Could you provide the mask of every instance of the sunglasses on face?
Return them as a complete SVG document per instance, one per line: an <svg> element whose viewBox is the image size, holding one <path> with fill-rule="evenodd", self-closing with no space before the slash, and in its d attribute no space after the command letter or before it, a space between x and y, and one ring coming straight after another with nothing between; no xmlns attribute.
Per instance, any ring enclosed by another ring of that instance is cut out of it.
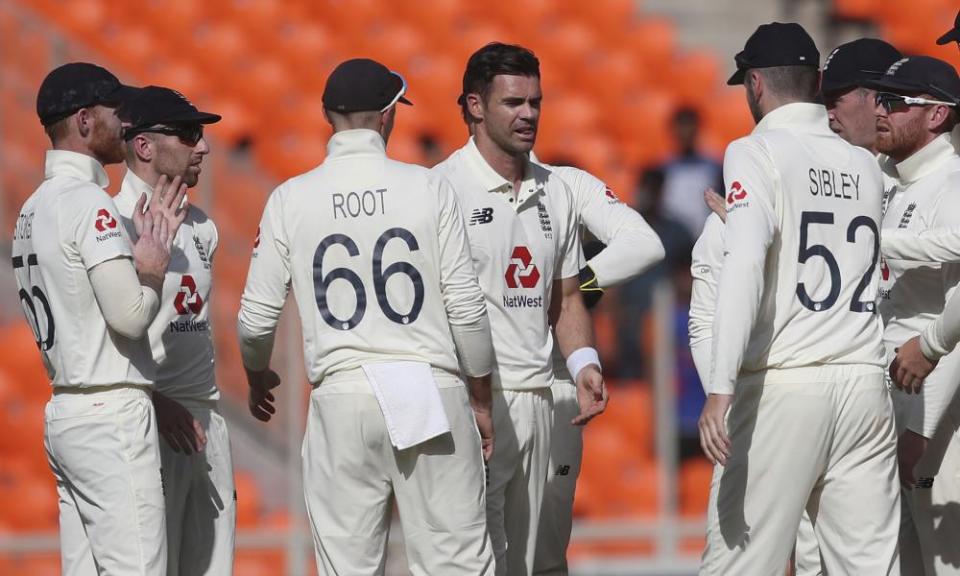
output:
<svg viewBox="0 0 960 576"><path fill-rule="evenodd" d="M126 130L123 137L128 141L138 134L149 133L157 133L166 135L175 136L184 144L192 147L197 145L203 137L203 125L199 124L183 125L162 125Z"/></svg>
<svg viewBox="0 0 960 576"><path fill-rule="evenodd" d="M907 96L886 92L876 92L875 101L878 106L882 106L887 113L900 112L905 111L912 106L943 105L951 107L956 107L955 103L918 97Z"/></svg>

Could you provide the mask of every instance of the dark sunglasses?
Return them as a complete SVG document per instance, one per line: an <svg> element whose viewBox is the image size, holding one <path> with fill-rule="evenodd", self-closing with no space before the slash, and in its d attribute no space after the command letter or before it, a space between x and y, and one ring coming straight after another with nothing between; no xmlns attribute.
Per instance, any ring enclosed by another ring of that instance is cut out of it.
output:
<svg viewBox="0 0 960 576"><path fill-rule="evenodd" d="M185 124L183 125L161 125L128 129L124 133L124 139L128 141L139 134L148 133L157 133L167 135L175 136L184 144L190 146L196 146L203 137L204 128L202 124Z"/></svg>
<svg viewBox="0 0 960 576"><path fill-rule="evenodd" d="M918 97L907 96L886 92L877 92L875 98L876 105L882 106L887 113L906 111L911 106L942 105L954 107L955 103Z"/></svg>

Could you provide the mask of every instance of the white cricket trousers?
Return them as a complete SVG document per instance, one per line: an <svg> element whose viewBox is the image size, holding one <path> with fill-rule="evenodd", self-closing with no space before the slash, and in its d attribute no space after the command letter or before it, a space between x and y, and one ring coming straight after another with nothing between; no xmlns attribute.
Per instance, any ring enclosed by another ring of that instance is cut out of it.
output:
<svg viewBox="0 0 960 576"><path fill-rule="evenodd" d="M165 576L167 555L164 504L161 482L160 457L154 410L148 389L134 386L117 386L55 391L45 410L45 446L50 466L56 478L59 499L62 576Z"/></svg>
<svg viewBox="0 0 960 576"><path fill-rule="evenodd" d="M519 391L494 389L493 394L493 413L495 437L495 451L489 463L487 500L487 520L496 561L496 575L501 576L527 576L532 575L542 500L549 462L553 419L552 393L550 389Z"/></svg>
<svg viewBox="0 0 960 576"><path fill-rule="evenodd" d="M712 480L707 522L707 537L700 575L781 576L796 542L798 528L804 508L808 513L819 543L825 573L848 576L878 576L899 574L898 535L900 507L896 457L895 426L891 400L881 368L861 365L825 365L748 375L739 379L726 425L732 446L726 467L716 466Z"/></svg>
<svg viewBox="0 0 960 576"><path fill-rule="evenodd" d="M575 384L568 380L557 380L551 387L553 398L553 422L549 463L545 488L541 507L533 574L540 576L559 576L569 574L566 555L572 528L573 506L577 481L580 472L583 448L582 427L570 423L580 412Z"/></svg>
<svg viewBox="0 0 960 576"><path fill-rule="evenodd" d="M488 576L494 574L494 560L487 533L484 511L484 469L479 436L466 388L456 376L434 369L434 374L452 431L405 450L396 450L391 443L379 405L362 370L346 370L329 376L311 392L306 431L302 449L304 489L307 511L311 523L319 573L328 576L383 575L392 499L397 503L409 568L413 576Z"/></svg>
<svg viewBox="0 0 960 576"><path fill-rule="evenodd" d="M160 449L166 513L168 564L167 576L217 576L233 574L236 510L236 500L229 438L225 421L218 411L216 401L199 401L173 398L191 412L202 426L207 438L207 444L202 452L189 455L175 452L164 439L160 439Z"/></svg>
<svg viewBox="0 0 960 576"><path fill-rule="evenodd" d="M928 443L927 449L915 467L915 478L927 480L922 486L902 491L902 514L900 528L901 552L901 571L904 576L941 576L960 575L960 395L957 395L949 408L944 414L933 436Z"/></svg>

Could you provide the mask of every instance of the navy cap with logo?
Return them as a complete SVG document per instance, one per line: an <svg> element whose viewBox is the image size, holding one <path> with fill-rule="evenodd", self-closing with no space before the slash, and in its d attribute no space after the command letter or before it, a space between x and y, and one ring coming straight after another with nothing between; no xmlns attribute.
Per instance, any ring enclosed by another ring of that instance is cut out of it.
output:
<svg viewBox="0 0 960 576"><path fill-rule="evenodd" d="M407 87L406 81L400 74L373 60L364 58L358 58L345 61L338 65L328 77L322 99L325 108L337 112L382 111L398 102L409 105L413 104L404 97Z"/></svg>
<svg viewBox="0 0 960 576"><path fill-rule="evenodd" d="M136 90L135 94L119 109L118 116L130 125L125 129L125 137L129 139L136 134L158 125L198 125L215 123L222 119L220 115L201 111L179 92L170 88L155 86L148 86Z"/></svg>
<svg viewBox="0 0 960 576"><path fill-rule="evenodd" d="M913 95L925 93L955 104L960 103L960 78L954 68L947 62L927 56L913 56L900 59L888 68L884 75L879 78L868 83L869 87L882 91L891 92L902 95Z"/></svg>
<svg viewBox="0 0 960 576"><path fill-rule="evenodd" d="M952 41L960 42L960 12L959 10L954 22L954 27L940 37L937 41L937 45L945 45Z"/></svg>
<svg viewBox="0 0 960 576"><path fill-rule="evenodd" d="M746 71L750 69L786 66L808 66L816 68L819 66L820 55L813 40L801 25L794 23L786 23L774 22L761 25L748 39L743 50L735 56L737 71L727 80L728 85L743 84Z"/></svg>
<svg viewBox="0 0 960 576"><path fill-rule="evenodd" d="M862 38L840 45L827 56L823 68L821 89L824 94L837 92L854 87L864 87L869 82L882 76L891 65L902 58L901 53L892 45L882 40L870 38Z"/></svg>
<svg viewBox="0 0 960 576"><path fill-rule="evenodd" d="M118 106L130 97L135 89L124 85L110 72L104 68L90 63L75 62L62 65L51 71L42 82L38 92L36 105L37 113L42 125L49 126L72 115L82 108L98 105Z"/></svg>

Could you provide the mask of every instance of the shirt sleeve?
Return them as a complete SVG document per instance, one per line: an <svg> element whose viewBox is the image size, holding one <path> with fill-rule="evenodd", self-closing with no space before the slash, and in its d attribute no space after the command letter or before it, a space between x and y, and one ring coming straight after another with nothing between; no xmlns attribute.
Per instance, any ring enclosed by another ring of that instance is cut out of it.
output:
<svg viewBox="0 0 960 576"><path fill-rule="evenodd" d="M717 289L723 262L724 240L724 222L715 214L711 214L706 221L704 228L692 251L691 258L692 287L688 326L690 347L696 369L705 392L709 395L712 337L712 328L717 298Z"/></svg>
<svg viewBox="0 0 960 576"><path fill-rule="evenodd" d="M881 251L884 258L925 262L960 263L960 226L954 227L938 227L917 232L907 229L885 229L881 237Z"/></svg>
<svg viewBox="0 0 960 576"><path fill-rule="evenodd" d="M448 180L434 173L431 177L431 184L438 192L438 230L440 253L440 287L455 346L465 374L470 377L486 376L492 372L494 355L491 330L484 296L475 272L466 228L455 192Z"/></svg>
<svg viewBox="0 0 960 576"><path fill-rule="evenodd" d="M268 368L276 327L289 290L291 281L289 244L283 224L282 185L270 195L259 226L245 288L241 299L238 323L241 353L244 366L252 370L262 370Z"/></svg>
<svg viewBox="0 0 960 576"><path fill-rule="evenodd" d="M725 188L735 202L728 204L724 258L717 290L717 304L712 331L712 364L709 391L718 394L732 394L749 340L758 315L764 287L765 264L767 252L775 237L777 222L775 203L777 192L776 168L763 146L756 139L744 138L728 146L724 161Z"/></svg>
<svg viewBox="0 0 960 576"><path fill-rule="evenodd" d="M568 186L561 180L560 182L566 196L563 208L565 219L562 224L562 230L556 231L563 235L559 244L560 250L555 268L554 280L558 280L578 276L580 270L581 256L582 252L580 242L578 220L575 211L575 205L573 196Z"/></svg>
<svg viewBox="0 0 960 576"><path fill-rule="evenodd" d="M92 185L74 193L70 203L60 209L63 217L69 219L71 224L63 228L70 236L63 240L75 246L85 267L88 271L104 261L120 257L132 258L132 250L125 226L121 223L121 215L112 198L104 190Z"/></svg>
<svg viewBox="0 0 960 576"><path fill-rule="evenodd" d="M571 184L578 208L581 223L599 240L607 246L587 263L593 271L601 288L609 288L636 276L662 260L665 254L661 240L640 214L619 200L602 181L581 170L580 178Z"/></svg>
<svg viewBox="0 0 960 576"><path fill-rule="evenodd" d="M944 378L926 379L921 393L923 397L923 419L922 430L913 429L926 437L931 438L943 415L954 396L959 383L956 379ZM934 227L960 228L960 197L953 186L955 182L947 181L935 211ZM946 263L941 266L941 275L946 303L945 314L950 307L951 302L960 294L957 289L960 284L960 263ZM921 346L929 331L937 331L936 324L941 322L941 333L955 334L958 328L955 324L944 329L945 323L955 321L955 312L951 310L946 317L943 313L921 333ZM951 342L941 342L940 349L950 351L953 347L942 346Z"/></svg>

